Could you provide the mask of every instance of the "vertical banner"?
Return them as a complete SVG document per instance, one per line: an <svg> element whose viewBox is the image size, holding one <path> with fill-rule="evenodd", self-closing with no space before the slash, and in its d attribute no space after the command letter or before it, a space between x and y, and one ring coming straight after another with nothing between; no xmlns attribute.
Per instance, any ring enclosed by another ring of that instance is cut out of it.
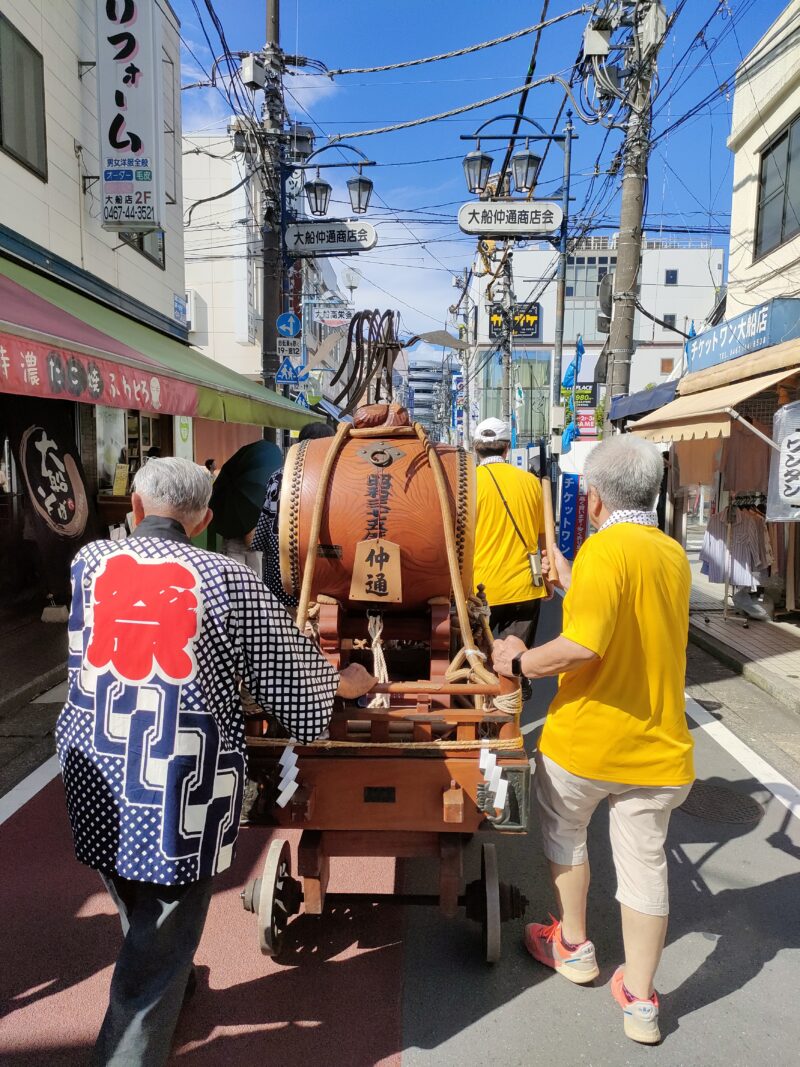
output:
<svg viewBox="0 0 800 1067"><path fill-rule="evenodd" d="M559 517L559 549L567 559L573 560L577 551L578 513L580 490L580 477L576 474L563 473L561 483L561 493Z"/></svg>
<svg viewBox="0 0 800 1067"><path fill-rule="evenodd" d="M585 479L580 476L579 485L577 515L577 521L575 541L575 555L583 543L587 538L589 534L588 509L588 498L586 488Z"/></svg>
<svg viewBox="0 0 800 1067"><path fill-rule="evenodd" d="M97 0L97 82L99 137L99 165L103 228L107 230L148 232L161 228L164 199L163 143L164 139L162 65L160 12L154 0Z"/></svg>

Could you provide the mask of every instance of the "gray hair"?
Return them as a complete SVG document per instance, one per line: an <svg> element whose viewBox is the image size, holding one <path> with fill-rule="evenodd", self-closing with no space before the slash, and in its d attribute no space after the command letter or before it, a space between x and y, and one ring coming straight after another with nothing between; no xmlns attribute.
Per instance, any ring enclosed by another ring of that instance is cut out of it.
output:
<svg viewBox="0 0 800 1067"><path fill-rule="evenodd" d="M649 511L653 509L659 493L664 471L663 458L655 445L631 434L609 437L593 449L586 460L584 474L588 486L595 488L603 503L610 512L621 510Z"/></svg>
<svg viewBox="0 0 800 1067"><path fill-rule="evenodd" d="M152 512L167 513L190 524L195 524L201 521L207 509L212 489L212 482L208 470L187 459L179 458L151 458L135 473L132 490L142 497L145 513Z"/></svg>

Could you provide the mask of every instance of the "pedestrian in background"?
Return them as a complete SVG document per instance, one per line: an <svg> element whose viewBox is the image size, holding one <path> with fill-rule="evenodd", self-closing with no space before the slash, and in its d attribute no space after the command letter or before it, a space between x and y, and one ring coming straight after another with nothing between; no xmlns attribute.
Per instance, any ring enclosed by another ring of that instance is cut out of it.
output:
<svg viewBox="0 0 800 1067"><path fill-rule="evenodd" d="M490 625L496 638L517 637L528 648L534 643L541 603L548 593L541 576L541 550L545 547L542 490L539 480L532 474L509 464L510 434L508 425L500 419L488 418L477 426L473 440L474 449L478 460L477 481L477 508L474 565L474 585L482 584L491 610ZM526 699L530 694L530 682L523 680L523 694Z"/></svg>
<svg viewBox="0 0 800 1067"><path fill-rule="evenodd" d="M626 1036L649 1045L660 1041L658 1000L653 984L665 940L668 917L667 865L664 847L671 811L687 797L694 775L691 738L686 721L684 691L691 575L684 549L658 529L654 508L663 476L663 460L655 446L627 434L600 443L587 459L584 473L588 487L588 515L597 532L582 545L572 570L560 553L556 561L561 585L566 589L561 636L531 651L514 636L494 645L494 668L503 675L533 678L560 675L558 692L550 706L538 747L534 787L543 839L561 919L526 927L525 942L533 957L577 984L590 982L599 975L594 945L587 938L586 913L589 871L586 848L587 826L598 804L608 799L611 843L617 878L617 899L621 907L625 961L612 976L611 991L622 1009Z"/></svg>
<svg viewBox="0 0 800 1067"><path fill-rule="evenodd" d="M94 1063L119 1067L158 1067L166 1063L181 1005L193 986L193 958L205 923L214 877L230 865L238 832L246 763L244 718L239 693L240 679L263 707L269 707L289 735L301 742L313 740L327 728L336 692L349 699L364 694L375 682L361 666L338 673L247 567L189 543L209 524L212 483L205 469L183 458L153 458L135 474L132 498L135 530L125 542L95 541L78 552L72 567L73 598L70 617L68 698L57 723L56 737L77 858L100 874L121 915L124 939L111 982L109 1003L95 1050Z"/></svg>

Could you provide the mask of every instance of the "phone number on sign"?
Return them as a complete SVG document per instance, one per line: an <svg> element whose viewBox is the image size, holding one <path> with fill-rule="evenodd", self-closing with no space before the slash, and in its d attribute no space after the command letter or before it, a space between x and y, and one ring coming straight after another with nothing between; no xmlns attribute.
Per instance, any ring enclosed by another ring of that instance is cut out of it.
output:
<svg viewBox="0 0 800 1067"><path fill-rule="evenodd" d="M120 221L124 220L147 221L155 221L154 206L130 206L126 207L120 206L110 206L104 208L103 217L105 221Z"/></svg>

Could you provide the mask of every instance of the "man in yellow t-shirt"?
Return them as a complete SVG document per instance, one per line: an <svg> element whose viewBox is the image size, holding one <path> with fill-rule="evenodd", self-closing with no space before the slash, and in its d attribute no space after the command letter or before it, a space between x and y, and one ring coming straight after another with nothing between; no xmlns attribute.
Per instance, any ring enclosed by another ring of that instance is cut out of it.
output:
<svg viewBox="0 0 800 1067"><path fill-rule="evenodd" d="M473 442L478 461L477 480L477 510L474 564L474 585L483 584L491 612L490 624L496 637L503 638L513 635L529 646L533 644L542 600L548 593L544 583L534 585L529 557L544 548L542 501L542 490L538 479L528 472L512 466L507 461L510 444L509 426L498 418L488 418L477 426Z"/></svg>
<svg viewBox="0 0 800 1067"><path fill-rule="evenodd" d="M558 692L549 710L540 740L534 783L543 838L562 918L549 925L533 923L526 928L526 945L534 957L576 983L590 982L599 974L594 947L586 935L586 903L590 875L585 846L587 825L599 802L608 798L612 849L617 876L626 962L612 978L612 994L623 1009L625 1034L645 1044L660 1041L657 998L653 983L665 939L668 911L667 868L664 846L671 811L686 798L694 776L691 739L685 716L684 688L691 576L684 550L658 529L654 508L663 475L663 460L656 447L627 434L602 442L589 455L584 473L588 486L588 514L597 532L582 545L572 570L559 554L557 567L565 590L562 635L529 652L516 637L495 644L493 656L497 672L531 678L560 674Z"/></svg>

